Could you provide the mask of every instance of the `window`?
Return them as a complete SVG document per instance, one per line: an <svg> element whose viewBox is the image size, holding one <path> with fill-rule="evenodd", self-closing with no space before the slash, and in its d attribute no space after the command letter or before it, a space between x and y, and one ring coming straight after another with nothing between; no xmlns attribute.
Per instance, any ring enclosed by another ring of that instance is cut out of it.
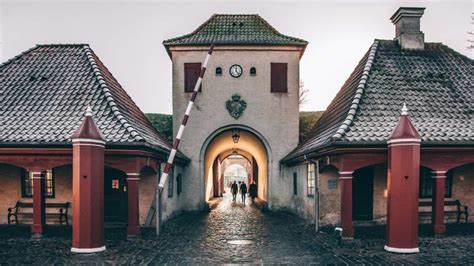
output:
<svg viewBox="0 0 474 266"><path fill-rule="evenodd" d="M426 168L421 168L420 171L420 176L419 197L422 198L431 198L433 195L433 181L432 174L430 170ZM452 181L453 177L452 172L448 172L446 175L445 186L445 198L448 198L452 196Z"/></svg>
<svg viewBox="0 0 474 266"><path fill-rule="evenodd" d="M27 170L22 169L21 172L21 181L22 197L27 198L29 198L33 196L33 181L32 177L29 172L25 171ZM53 172L52 170L48 170L41 173L46 176L45 177L45 194L47 198L54 198L55 196L54 183L54 177Z"/></svg>
<svg viewBox="0 0 474 266"><path fill-rule="evenodd" d="M251 67L250 70L250 76L256 76L257 72L256 74L256 68L255 67Z"/></svg>
<svg viewBox="0 0 474 266"><path fill-rule="evenodd" d="M182 190L182 175L180 172L177 176L177 193L178 195L181 194Z"/></svg>
<svg viewBox="0 0 474 266"><path fill-rule="evenodd" d="M295 171L293 174L293 195L297 195L297 174Z"/></svg>
<svg viewBox="0 0 474 266"><path fill-rule="evenodd" d="M222 76L222 68L221 67L217 67L215 71L216 76Z"/></svg>
<svg viewBox="0 0 474 266"><path fill-rule="evenodd" d="M198 79L200 75L201 69L201 63L185 63L184 66L184 72L185 76L184 79L184 83L185 89L184 87L185 92L193 92L195 86ZM201 84L199 91L203 90L202 89L202 86Z"/></svg>
<svg viewBox="0 0 474 266"><path fill-rule="evenodd" d="M168 198L173 197L174 183L174 172L172 169L169 174L168 181Z"/></svg>
<svg viewBox="0 0 474 266"><path fill-rule="evenodd" d="M315 164L311 163L310 162L307 166L307 195L310 196L314 196L315 192Z"/></svg>
<svg viewBox="0 0 474 266"><path fill-rule="evenodd" d="M274 93L286 93L288 92L287 83L287 63L271 63L271 92Z"/></svg>

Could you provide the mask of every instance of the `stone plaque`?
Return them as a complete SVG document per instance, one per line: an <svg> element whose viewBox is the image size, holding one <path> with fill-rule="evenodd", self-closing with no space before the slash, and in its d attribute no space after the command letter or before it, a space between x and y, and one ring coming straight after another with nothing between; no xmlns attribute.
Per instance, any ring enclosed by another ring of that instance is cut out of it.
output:
<svg viewBox="0 0 474 266"><path fill-rule="evenodd" d="M336 179L331 179L329 180L328 181L328 189L337 189L338 187L338 183Z"/></svg>

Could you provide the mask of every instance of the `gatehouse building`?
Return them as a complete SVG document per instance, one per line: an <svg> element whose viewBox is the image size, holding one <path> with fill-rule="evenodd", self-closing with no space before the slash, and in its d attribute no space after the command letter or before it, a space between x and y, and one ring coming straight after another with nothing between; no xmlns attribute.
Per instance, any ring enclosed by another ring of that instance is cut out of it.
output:
<svg viewBox="0 0 474 266"><path fill-rule="evenodd" d="M216 44L193 111L180 145L180 150L190 158L190 163L186 169L187 182L189 197L187 203L190 208L200 208L211 198L222 194L224 188L219 185L222 181L222 163L230 156L241 156L249 161L253 169L249 174L249 180L254 180L258 185L258 197L271 205L284 206L288 204L289 199L285 182L280 176L280 160L297 146L299 133L299 62L304 52L307 42L303 40L283 35L277 31L258 15L214 15L191 34L163 41L172 61L173 87L173 129L177 132L196 81L201 70L201 62L207 53L208 48L212 41Z"/></svg>

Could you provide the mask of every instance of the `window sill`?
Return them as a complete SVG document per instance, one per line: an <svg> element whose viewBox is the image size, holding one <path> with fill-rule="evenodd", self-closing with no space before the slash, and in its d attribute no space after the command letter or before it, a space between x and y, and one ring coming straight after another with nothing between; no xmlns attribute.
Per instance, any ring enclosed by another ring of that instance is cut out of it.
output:
<svg viewBox="0 0 474 266"><path fill-rule="evenodd" d="M34 197L32 196L23 196L20 198L27 199L31 199ZM48 199L55 199L55 196L51 196L50 194L50 196L46 195L45 198Z"/></svg>

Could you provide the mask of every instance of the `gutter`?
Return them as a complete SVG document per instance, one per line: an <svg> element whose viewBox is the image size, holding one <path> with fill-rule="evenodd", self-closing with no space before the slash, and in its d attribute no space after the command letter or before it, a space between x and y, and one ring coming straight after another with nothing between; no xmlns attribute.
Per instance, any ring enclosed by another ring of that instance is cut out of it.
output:
<svg viewBox="0 0 474 266"><path fill-rule="evenodd" d="M44 148L72 148L72 142L65 141L57 142L32 141L30 142L24 141L14 142L10 142L0 141L0 148L29 148L33 149ZM132 148L139 149L157 154L156 158L157 157L161 159L166 160L166 154L170 153L170 150L167 150L161 147L144 142L124 142L122 143L106 142L106 148L111 149L116 149L121 148L125 149ZM190 159L180 152L178 152L177 156L178 162L182 164L186 164L190 162ZM161 154L164 156L159 156Z"/></svg>
<svg viewBox="0 0 474 266"><path fill-rule="evenodd" d="M382 149L387 148L387 141L365 142L360 141L358 142L337 142L329 142L310 151L302 154L295 157L291 157L287 159L280 160L280 164L282 164L290 166L308 160L308 158L313 158L319 156L324 156L324 154L329 152L334 149L341 148L377 148ZM448 142L426 141L421 141L421 147L428 148L464 148L473 149L474 145L474 141L452 141Z"/></svg>

